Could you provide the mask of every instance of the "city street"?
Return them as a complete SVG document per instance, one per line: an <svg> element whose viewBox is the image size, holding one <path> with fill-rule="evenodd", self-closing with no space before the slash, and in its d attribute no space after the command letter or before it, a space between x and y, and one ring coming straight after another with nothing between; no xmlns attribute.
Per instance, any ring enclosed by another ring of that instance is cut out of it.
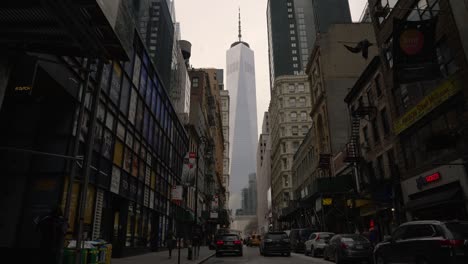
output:
<svg viewBox="0 0 468 264"><path fill-rule="evenodd" d="M261 256L257 247L252 248L250 247L244 247L243 257L233 256L228 255L220 257L213 257L208 260L203 264L235 264L239 263L258 264L318 264L332 263L319 258L316 258L305 256L301 254L292 253L291 257L287 257L278 255L269 256L267 257Z"/></svg>

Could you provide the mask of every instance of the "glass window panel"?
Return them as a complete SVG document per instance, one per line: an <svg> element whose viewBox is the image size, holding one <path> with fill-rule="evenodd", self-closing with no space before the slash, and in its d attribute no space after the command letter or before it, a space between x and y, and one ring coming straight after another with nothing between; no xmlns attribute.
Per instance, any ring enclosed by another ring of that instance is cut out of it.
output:
<svg viewBox="0 0 468 264"><path fill-rule="evenodd" d="M106 118L106 127L110 129L111 130L113 130L115 120L114 115L110 112L108 112Z"/></svg>
<svg viewBox="0 0 468 264"><path fill-rule="evenodd" d="M115 147L113 160L114 164L119 165L117 166L122 167L122 163L123 149L123 144L121 141L117 140L115 144Z"/></svg>
<svg viewBox="0 0 468 264"><path fill-rule="evenodd" d="M145 107L144 112L143 130L143 136L146 140L148 137L148 132L150 116L148 108Z"/></svg>
<svg viewBox="0 0 468 264"><path fill-rule="evenodd" d="M137 177L138 175L138 167L139 161L136 155L134 155L134 157L132 161L132 170L131 172L132 176Z"/></svg>
<svg viewBox="0 0 468 264"><path fill-rule="evenodd" d="M127 146L130 148L134 147L133 146L133 135L131 133L127 133L126 137L126 141L125 141Z"/></svg>
<svg viewBox="0 0 468 264"><path fill-rule="evenodd" d="M139 89L141 96L144 98L146 94L147 84L147 79L148 77L146 69L143 67L142 66L141 73L140 85Z"/></svg>
<svg viewBox="0 0 468 264"><path fill-rule="evenodd" d="M110 98L114 104L118 104L119 97L120 93L120 83L122 75L122 70L118 62L114 62L113 67L113 72L111 82Z"/></svg>
<svg viewBox="0 0 468 264"><path fill-rule="evenodd" d="M132 89L131 93L129 109L129 113L128 118L131 124L135 124L136 111L137 103L138 98L137 93L135 89Z"/></svg>
<svg viewBox="0 0 468 264"><path fill-rule="evenodd" d="M104 122L105 118L105 106L104 102L100 101L97 111L97 120L102 121L100 122Z"/></svg>
<svg viewBox="0 0 468 264"><path fill-rule="evenodd" d="M136 87L139 87L140 81L140 77L141 61L137 54L136 54L135 58L135 62L133 70L133 79L132 77L133 82Z"/></svg>
<svg viewBox="0 0 468 264"><path fill-rule="evenodd" d="M108 92L109 82L110 74L110 70L111 64L104 64L103 69L101 82L101 86L104 92L105 90L106 94Z"/></svg>
<svg viewBox="0 0 468 264"><path fill-rule="evenodd" d="M149 78L148 82L145 98L146 103L149 108L151 105L151 96L153 92L154 88L155 89L153 85L152 86L152 82Z"/></svg>
<svg viewBox="0 0 468 264"><path fill-rule="evenodd" d="M139 100L138 100L136 116L135 126L137 130L137 131L141 132L142 125L143 119L143 110L144 112L143 103L144 105L143 101Z"/></svg>
<svg viewBox="0 0 468 264"><path fill-rule="evenodd" d="M103 126L99 123L98 122L95 126L95 137L93 147L94 151L98 152L99 153L101 149L102 140L103 132Z"/></svg>
<svg viewBox="0 0 468 264"><path fill-rule="evenodd" d="M153 145L154 131L154 120L151 116L150 119L150 125L148 131L149 131L148 140L149 145L151 146Z"/></svg>
<svg viewBox="0 0 468 264"><path fill-rule="evenodd" d="M117 137L122 140L126 139L125 138L125 126L120 122L118 122L117 129Z"/></svg>
<svg viewBox="0 0 468 264"><path fill-rule="evenodd" d="M127 148L125 148L124 159L124 164L123 169L128 172L130 172L132 164L132 157L133 153L132 153L131 149Z"/></svg>
<svg viewBox="0 0 468 264"><path fill-rule="evenodd" d="M105 129L104 133L102 149L102 155L110 160L112 151L113 143L113 136L109 130Z"/></svg>
<svg viewBox="0 0 468 264"><path fill-rule="evenodd" d="M130 90L130 82L126 76L124 76L123 80L121 97L120 100L120 109L122 113L126 116L129 108Z"/></svg>
<svg viewBox="0 0 468 264"><path fill-rule="evenodd" d="M139 153L140 147L140 142L138 141L134 141L134 150L133 148L134 152Z"/></svg>
<svg viewBox="0 0 468 264"><path fill-rule="evenodd" d="M145 168L146 170L144 160L140 160L139 165L139 169L138 178L142 181L144 181L145 177L146 173L145 175Z"/></svg>

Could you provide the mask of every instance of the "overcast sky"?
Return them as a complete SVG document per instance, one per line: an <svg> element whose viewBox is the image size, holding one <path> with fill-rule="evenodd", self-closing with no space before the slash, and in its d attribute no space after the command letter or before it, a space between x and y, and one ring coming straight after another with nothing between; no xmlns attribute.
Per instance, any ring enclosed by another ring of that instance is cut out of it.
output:
<svg viewBox="0 0 468 264"><path fill-rule="evenodd" d="M267 111L270 99L267 26L266 25L266 12L267 0L175 0L177 21L181 23L181 38L192 42L192 55L190 61L194 68L226 68L226 52L232 43L237 40L238 30L238 8L241 7L242 27L242 39L249 43L251 48L255 53L255 60L257 99L257 115L259 134L261 130L263 112ZM245 178L239 179L231 178L230 184L231 194L230 209L240 208L240 190L247 185L249 177L245 174ZM353 20L357 21L362 13L366 0L349 0ZM277 2L286 0L273 0ZM225 84L229 90L229 84Z"/></svg>

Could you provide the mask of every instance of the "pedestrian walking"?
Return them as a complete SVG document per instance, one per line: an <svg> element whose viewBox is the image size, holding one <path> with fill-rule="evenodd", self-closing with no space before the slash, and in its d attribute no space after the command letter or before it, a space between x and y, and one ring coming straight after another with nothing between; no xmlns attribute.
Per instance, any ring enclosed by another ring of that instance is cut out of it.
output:
<svg viewBox="0 0 468 264"><path fill-rule="evenodd" d="M36 225L36 230L40 231L40 245L41 253L40 255L41 259L41 263L55 264L60 262L60 259L63 242L67 229L67 224L60 208L56 207L50 211L47 215L41 218L37 218L35 221Z"/></svg>
<svg viewBox="0 0 468 264"><path fill-rule="evenodd" d="M169 258L173 257L172 256L172 250L175 248L176 244L176 238L172 231L169 231L166 237L166 245L168 249L169 253Z"/></svg>

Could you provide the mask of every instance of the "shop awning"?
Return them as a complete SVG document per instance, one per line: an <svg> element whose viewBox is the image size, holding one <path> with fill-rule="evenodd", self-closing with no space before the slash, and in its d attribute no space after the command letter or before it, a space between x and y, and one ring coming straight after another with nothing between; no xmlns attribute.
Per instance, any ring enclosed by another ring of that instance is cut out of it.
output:
<svg viewBox="0 0 468 264"><path fill-rule="evenodd" d="M456 198L457 194L462 190L460 188L452 189L437 193L428 195L418 199L408 201L405 206L405 209L411 211L428 208L434 206L443 205L443 204L463 202L462 200Z"/></svg>

